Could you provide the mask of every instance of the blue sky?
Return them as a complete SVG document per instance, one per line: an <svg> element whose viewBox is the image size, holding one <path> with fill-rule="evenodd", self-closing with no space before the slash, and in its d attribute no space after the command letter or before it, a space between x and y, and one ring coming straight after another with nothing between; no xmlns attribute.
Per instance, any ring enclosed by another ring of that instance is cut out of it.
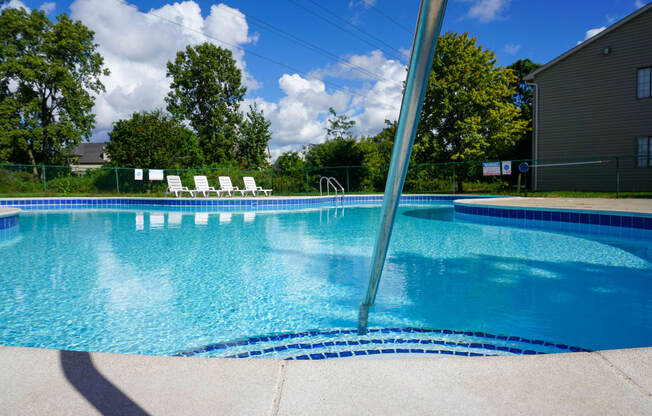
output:
<svg viewBox="0 0 652 416"><path fill-rule="evenodd" d="M112 122L130 115L133 111L162 107L169 81L165 79L165 62L186 44L208 40L200 33L209 34L215 43L232 49L244 74L248 91L246 103L256 102L272 122L273 138L271 145L274 154L324 140L324 127L328 106L357 120L357 134L373 134L381 129L385 118L395 119L400 105L400 84L403 79L419 5L419 0L236 0L217 2L198 0L175 3L171 1L80 0L68 1L12 0L9 5L42 8L53 18L63 11L82 21L93 30L112 75L106 81L107 93L97 99L96 111L98 120L93 140L106 140ZM478 43L496 52L500 64L507 65L523 57L544 64L586 38L587 32L594 33L640 8L648 0L547 0L449 0L443 31L468 32L477 37ZM317 53L281 36L264 25L270 25L323 49L340 60ZM258 56L258 54L286 65L281 66ZM317 16L324 17L341 27L336 27ZM178 21L183 27L171 24L169 20ZM347 25L346 20L360 29Z"/></svg>

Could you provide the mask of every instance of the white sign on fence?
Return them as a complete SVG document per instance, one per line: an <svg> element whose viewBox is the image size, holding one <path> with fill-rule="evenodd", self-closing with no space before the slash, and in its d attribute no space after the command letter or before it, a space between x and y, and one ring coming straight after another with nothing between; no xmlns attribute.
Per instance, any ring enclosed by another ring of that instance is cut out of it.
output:
<svg viewBox="0 0 652 416"><path fill-rule="evenodd" d="M483 162L482 166L483 168L483 176L500 176L501 174L501 163L499 162Z"/></svg>
<svg viewBox="0 0 652 416"><path fill-rule="evenodd" d="M512 166L511 161L502 161L502 175L511 175L512 171Z"/></svg>
<svg viewBox="0 0 652 416"><path fill-rule="evenodd" d="M149 180L152 181L156 180L161 182L164 178L164 171L159 169L151 169L147 172L149 172Z"/></svg>
<svg viewBox="0 0 652 416"><path fill-rule="evenodd" d="M143 180L143 169L134 169L134 179L137 180Z"/></svg>

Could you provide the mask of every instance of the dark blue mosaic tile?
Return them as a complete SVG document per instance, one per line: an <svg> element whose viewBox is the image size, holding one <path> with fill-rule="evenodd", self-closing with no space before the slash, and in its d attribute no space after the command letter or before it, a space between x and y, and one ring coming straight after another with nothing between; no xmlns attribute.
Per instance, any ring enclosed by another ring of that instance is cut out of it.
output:
<svg viewBox="0 0 652 416"><path fill-rule="evenodd" d="M397 348L396 351L396 353L409 353L409 349L403 349Z"/></svg>
<svg viewBox="0 0 652 416"><path fill-rule="evenodd" d="M338 353L334 352L325 352L324 355L328 358L337 358L339 357Z"/></svg>
<svg viewBox="0 0 652 416"><path fill-rule="evenodd" d="M340 352L339 355L341 357L350 357L352 356L352 352L348 351L342 351L344 352Z"/></svg>
<svg viewBox="0 0 652 416"><path fill-rule="evenodd" d="M295 357L296 360L308 360L310 359L308 355L303 355Z"/></svg>
<svg viewBox="0 0 652 416"><path fill-rule="evenodd" d="M354 351L354 355L359 356L363 355L367 355L367 352L363 350L358 350L360 351Z"/></svg>
<svg viewBox="0 0 652 416"><path fill-rule="evenodd" d="M389 354L397 352L394 350L396 349L383 349L380 351L384 354Z"/></svg>
<svg viewBox="0 0 652 416"><path fill-rule="evenodd" d="M313 360L321 360L327 358L322 354L310 354L310 358Z"/></svg>

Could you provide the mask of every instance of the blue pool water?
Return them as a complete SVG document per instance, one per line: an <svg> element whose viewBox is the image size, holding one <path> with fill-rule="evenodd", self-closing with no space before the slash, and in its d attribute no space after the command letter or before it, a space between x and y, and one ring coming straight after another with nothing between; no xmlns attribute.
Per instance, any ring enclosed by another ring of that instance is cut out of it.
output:
<svg viewBox="0 0 652 416"><path fill-rule="evenodd" d="M21 214L18 236L0 243L0 344L93 351L168 355L210 344L280 332L295 333L312 329L356 328L359 303L363 297L380 208L376 206L348 206L295 211L232 213L177 211L147 208L87 210L27 211ZM652 231L634 230L624 234L596 226L581 233L499 226L463 221L448 202L400 207L377 301L370 314L370 328L436 328L510 335L596 349L652 346Z"/></svg>

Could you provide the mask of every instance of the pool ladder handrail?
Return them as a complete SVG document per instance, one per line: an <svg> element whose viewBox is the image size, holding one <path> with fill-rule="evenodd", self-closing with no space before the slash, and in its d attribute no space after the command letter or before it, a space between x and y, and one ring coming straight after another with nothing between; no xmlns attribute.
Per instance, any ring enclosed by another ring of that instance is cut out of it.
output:
<svg viewBox="0 0 652 416"><path fill-rule="evenodd" d="M335 196L338 197L338 190L343 197L345 192L342 185L338 182L336 178L332 177L327 177L325 176L320 178L319 187L320 185L320 196L323 196L323 190L322 188L324 180L326 183L327 196L330 196L330 186L332 186L335 192Z"/></svg>

